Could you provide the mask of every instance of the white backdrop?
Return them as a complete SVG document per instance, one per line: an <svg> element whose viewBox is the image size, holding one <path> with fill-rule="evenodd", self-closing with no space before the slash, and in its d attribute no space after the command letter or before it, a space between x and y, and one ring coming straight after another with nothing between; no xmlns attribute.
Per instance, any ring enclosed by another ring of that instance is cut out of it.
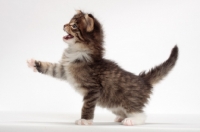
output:
<svg viewBox="0 0 200 132"><path fill-rule="evenodd" d="M114 60L125 69L137 74L144 70L147 70L156 65L161 63L169 56L171 49L176 44L180 47L180 54L178 63L168 77L155 87L149 103L145 109L146 113L150 114L200 114L200 86L199 82L200 68L200 1L196 0L128 0L109 0L105 1L95 0L19 0L0 0L0 85L0 111L52 112L80 113L82 105L82 97L71 88L66 82L54 79L31 71L26 64L26 60L32 58L46 61L57 62L61 59L62 52L67 45L62 41L62 36L66 34L62 30L64 24L68 22L74 14L76 9L80 9L86 12L93 13L100 21L104 27L105 35L105 44L106 52L105 57ZM107 109L102 109L98 107L95 113L107 113Z"/></svg>

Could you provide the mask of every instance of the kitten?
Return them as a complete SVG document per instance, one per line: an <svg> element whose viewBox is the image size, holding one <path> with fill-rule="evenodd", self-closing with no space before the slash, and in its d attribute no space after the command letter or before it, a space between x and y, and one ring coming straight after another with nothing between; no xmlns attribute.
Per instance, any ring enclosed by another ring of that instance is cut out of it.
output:
<svg viewBox="0 0 200 132"><path fill-rule="evenodd" d="M134 125L143 124L145 121L145 115L143 112L143 108L148 101L148 97L149 98L152 91L152 86L157 83L169 73L174 66L177 60L178 56L178 47L176 46L173 48L169 57L166 61L159 65L153 68L148 72L143 72L138 75L129 72L119 67L116 63L111 61L104 58L103 57L104 50L103 45L103 32L101 24L98 21L92 14L88 14L78 11L77 12L70 21L69 23L64 25L64 31L68 34L63 37L64 42L68 43L69 47L64 50L61 61L58 63L53 63L40 61L32 59L27 62L29 67L35 71L44 74L60 79L68 81L77 91L83 95L83 99L84 103L82 108L81 119L76 121L76 124L81 125L91 125L94 115L94 111L96 106L100 106L104 108L108 108L110 110L117 116L115 120L117 122L122 122L123 125Z"/></svg>

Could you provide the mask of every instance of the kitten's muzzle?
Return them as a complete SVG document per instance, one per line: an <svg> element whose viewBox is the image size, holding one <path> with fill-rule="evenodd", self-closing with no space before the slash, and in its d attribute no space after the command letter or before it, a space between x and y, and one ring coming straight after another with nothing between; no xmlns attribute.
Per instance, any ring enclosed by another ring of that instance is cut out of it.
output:
<svg viewBox="0 0 200 132"><path fill-rule="evenodd" d="M69 24L65 24L63 27L63 30L68 34L64 36L63 35L63 39L68 40L74 38L74 36L69 33L68 32Z"/></svg>

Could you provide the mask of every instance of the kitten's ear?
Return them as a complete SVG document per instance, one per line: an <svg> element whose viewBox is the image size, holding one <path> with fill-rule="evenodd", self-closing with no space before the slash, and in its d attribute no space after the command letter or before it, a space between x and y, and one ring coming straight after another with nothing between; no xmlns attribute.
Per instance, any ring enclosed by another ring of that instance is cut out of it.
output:
<svg viewBox="0 0 200 132"><path fill-rule="evenodd" d="M93 31L94 27L94 21L92 17L91 17L87 14L85 14L85 18L87 23L87 30L86 28L87 32L89 32Z"/></svg>
<svg viewBox="0 0 200 132"><path fill-rule="evenodd" d="M83 12L80 10L76 10L77 15L78 14L81 14Z"/></svg>

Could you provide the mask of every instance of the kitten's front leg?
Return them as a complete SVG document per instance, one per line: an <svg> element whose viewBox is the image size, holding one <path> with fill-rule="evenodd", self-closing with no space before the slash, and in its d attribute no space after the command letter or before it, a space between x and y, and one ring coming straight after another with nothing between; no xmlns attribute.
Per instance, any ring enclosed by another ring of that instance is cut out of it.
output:
<svg viewBox="0 0 200 132"><path fill-rule="evenodd" d="M92 125L93 121L95 107L98 99L99 99L100 92L98 91L90 91L84 98L84 103L82 109L81 119L76 121L76 124L79 125Z"/></svg>
<svg viewBox="0 0 200 132"><path fill-rule="evenodd" d="M33 69L34 72L39 72L43 74L44 74L57 78L66 80L66 75L65 70L63 65L55 63L45 62L39 61L32 59L31 59L27 61L28 67L31 67L29 68Z"/></svg>

